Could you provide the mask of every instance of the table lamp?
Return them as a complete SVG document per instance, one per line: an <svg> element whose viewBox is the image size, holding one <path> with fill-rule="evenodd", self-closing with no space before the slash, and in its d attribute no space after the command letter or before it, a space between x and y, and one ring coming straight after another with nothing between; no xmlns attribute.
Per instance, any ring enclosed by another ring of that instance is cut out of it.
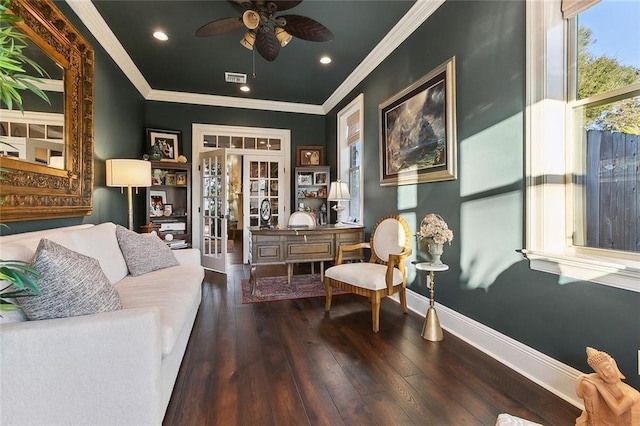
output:
<svg viewBox="0 0 640 426"><path fill-rule="evenodd" d="M128 187L128 228L133 231L133 214L132 191L132 187L147 187L151 186L151 163L143 160L125 159L111 159L106 161L106 184L110 187Z"/></svg>
<svg viewBox="0 0 640 426"><path fill-rule="evenodd" d="M337 215L337 222L334 226L346 226L341 220L341 216L342 212L345 208L341 203L343 201L350 201L350 196L348 184L339 180L331 183L330 190L328 196L328 201L336 201L337 203L332 209L336 211Z"/></svg>

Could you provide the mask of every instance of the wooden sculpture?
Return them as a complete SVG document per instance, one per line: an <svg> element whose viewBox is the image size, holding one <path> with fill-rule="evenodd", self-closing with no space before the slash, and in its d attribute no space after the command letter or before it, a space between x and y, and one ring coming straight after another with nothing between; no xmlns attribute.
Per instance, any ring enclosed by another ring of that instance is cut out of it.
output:
<svg viewBox="0 0 640 426"><path fill-rule="evenodd" d="M578 396L584 400L585 409L576 420L576 426L586 425L591 426L622 425L628 426L635 425L640 425L640 392L620 380L626 377L620 372L614 359L606 353L587 346L586 352L587 362L595 372L590 374L582 374L577 378L576 392Z"/></svg>

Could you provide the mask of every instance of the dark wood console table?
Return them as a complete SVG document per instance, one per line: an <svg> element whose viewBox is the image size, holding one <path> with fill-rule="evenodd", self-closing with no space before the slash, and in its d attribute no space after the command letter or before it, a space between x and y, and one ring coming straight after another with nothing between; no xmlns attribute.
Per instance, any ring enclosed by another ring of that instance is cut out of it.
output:
<svg viewBox="0 0 640 426"><path fill-rule="evenodd" d="M258 227L250 227L251 236L250 241L249 260L251 264L250 281L252 295L255 291L256 283L256 267L262 265L288 264L288 280L290 283L292 272L292 267L294 263L321 262L320 269L321 279L323 279L324 269L324 261L330 261L335 260L338 246L358 243L364 241L364 226L346 226L324 225L313 228L295 229L262 229ZM362 260L362 251L345 253L344 260Z"/></svg>

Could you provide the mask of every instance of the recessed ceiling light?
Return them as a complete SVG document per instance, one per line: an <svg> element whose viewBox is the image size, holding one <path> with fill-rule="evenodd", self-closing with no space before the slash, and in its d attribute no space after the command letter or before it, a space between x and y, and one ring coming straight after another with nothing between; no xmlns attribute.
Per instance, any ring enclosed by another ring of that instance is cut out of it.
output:
<svg viewBox="0 0 640 426"><path fill-rule="evenodd" d="M241 85L243 86L240 86L240 90L244 92L249 92L250 90L249 86L245 85Z"/></svg>
<svg viewBox="0 0 640 426"><path fill-rule="evenodd" d="M168 40L168 36L165 33L161 31L156 31L153 33L153 37L157 39L162 41L166 41Z"/></svg>
<svg viewBox="0 0 640 426"><path fill-rule="evenodd" d="M328 64L332 62L332 60L331 58L327 56L324 56L320 58L320 63L324 64Z"/></svg>

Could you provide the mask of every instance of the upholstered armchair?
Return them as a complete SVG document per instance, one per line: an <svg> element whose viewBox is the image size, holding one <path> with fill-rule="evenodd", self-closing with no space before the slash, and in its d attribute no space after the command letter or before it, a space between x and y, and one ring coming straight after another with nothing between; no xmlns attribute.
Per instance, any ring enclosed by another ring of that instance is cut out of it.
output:
<svg viewBox="0 0 640 426"><path fill-rule="evenodd" d="M411 242L410 231L406 222L402 217L395 215L388 215L380 219L374 227L369 243L339 246L334 266L326 270L324 276L324 282L326 293L325 311L329 312L332 299L332 289L336 288L367 297L371 300L373 331L379 332L379 321L380 301L384 297L398 292L402 311L407 314L406 295L406 276L404 262L405 258L411 254L410 246ZM370 262L342 263L343 252L370 249Z"/></svg>

